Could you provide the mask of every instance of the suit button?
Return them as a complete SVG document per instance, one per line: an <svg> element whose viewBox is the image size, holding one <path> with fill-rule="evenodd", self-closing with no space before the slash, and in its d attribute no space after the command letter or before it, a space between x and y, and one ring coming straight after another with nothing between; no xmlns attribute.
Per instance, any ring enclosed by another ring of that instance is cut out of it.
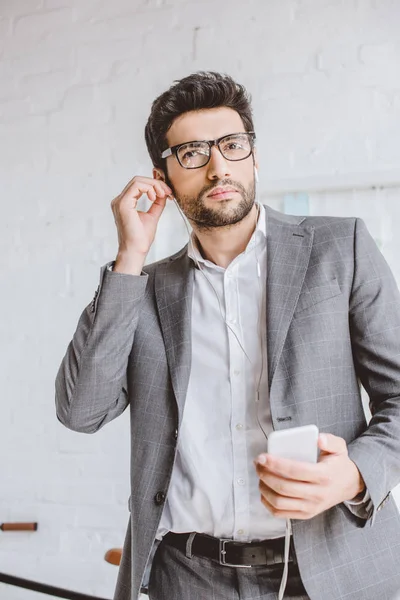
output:
<svg viewBox="0 0 400 600"><path fill-rule="evenodd" d="M156 505L160 505L164 503L165 499L165 493L161 491L158 491L155 496L154 499Z"/></svg>
<svg viewBox="0 0 400 600"><path fill-rule="evenodd" d="M178 438L178 429L175 429L174 433L173 435L175 440L179 439Z"/></svg>

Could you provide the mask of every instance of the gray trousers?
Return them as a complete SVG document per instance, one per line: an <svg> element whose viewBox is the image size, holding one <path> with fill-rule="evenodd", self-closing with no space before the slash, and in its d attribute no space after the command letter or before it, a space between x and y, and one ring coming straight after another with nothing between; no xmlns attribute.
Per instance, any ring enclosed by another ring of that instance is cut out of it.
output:
<svg viewBox="0 0 400 600"><path fill-rule="evenodd" d="M155 554L150 576L148 592L149 600L277 600L283 569L283 564L275 566L261 566L249 568L239 568L223 566L210 559L190 555L190 551L185 553L165 543L161 542ZM302 584L296 562L290 562L289 567L289 575L284 600L310 600Z"/></svg>

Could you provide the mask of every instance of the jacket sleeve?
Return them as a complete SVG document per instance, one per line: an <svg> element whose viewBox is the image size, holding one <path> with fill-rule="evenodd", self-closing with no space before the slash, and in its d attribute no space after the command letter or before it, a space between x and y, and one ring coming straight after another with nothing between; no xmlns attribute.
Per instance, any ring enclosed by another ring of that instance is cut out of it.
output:
<svg viewBox="0 0 400 600"><path fill-rule="evenodd" d="M56 378L56 414L59 421L67 427L78 432L93 433L122 413L129 403L127 388L127 366L148 278L146 274L135 276L112 272L106 264L101 270L99 287L92 302L83 312L79 320L76 331L63 359Z"/></svg>
<svg viewBox="0 0 400 600"><path fill-rule="evenodd" d="M393 274L362 220L357 219L355 224L354 245L354 272L350 303L349 318L354 362L357 374L369 397L372 418L366 431L348 446L349 454L361 473L371 497L371 508L368 518L372 526L377 512L383 507L389 496L391 491L400 481L400 295Z"/></svg>

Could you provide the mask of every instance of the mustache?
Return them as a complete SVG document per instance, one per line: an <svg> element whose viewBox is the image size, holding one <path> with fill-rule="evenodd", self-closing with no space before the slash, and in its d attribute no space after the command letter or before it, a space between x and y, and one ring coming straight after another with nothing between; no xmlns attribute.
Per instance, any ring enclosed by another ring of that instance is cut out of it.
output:
<svg viewBox="0 0 400 600"><path fill-rule="evenodd" d="M216 181L209 185L203 188L199 194L199 200L203 200L205 196L207 196L214 189L220 187L229 186L233 187L243 194L246 194L246 190L243 185L238 182L228 178Z"/></svg>

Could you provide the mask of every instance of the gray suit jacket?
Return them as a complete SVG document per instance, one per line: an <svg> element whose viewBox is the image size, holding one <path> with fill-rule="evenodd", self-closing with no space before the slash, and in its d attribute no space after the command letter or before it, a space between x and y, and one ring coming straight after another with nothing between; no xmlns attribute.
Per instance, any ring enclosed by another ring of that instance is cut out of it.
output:
<svg viewBox="0 0 400 600"><path fill-rule="evenodd" d="M267 207L267 335L270 399L273 427L278 429L314 423L322 430L345 438L350 456L361 472L374 504L367 520L356 517L342 503L310 520L293 521L293 538L303 581L311 600L359 600L394 599L400 590L400 519L389 491L400 482L400 306L397 286L385 261L361 220L352 218L298 217L283 215ZM170 481L191 366L191 307L194 268L185 248L175 255L145 267L142 277L114 273L103 267L98 293L83 313L55 380L57 417L67 428L92 434L124 411L130 403L131 427L131 479L130 518L115 595L116 600L137 600L145 568L152 549ZM367 427L360 395L360 381L368 392L373 416Z"/></svg>

